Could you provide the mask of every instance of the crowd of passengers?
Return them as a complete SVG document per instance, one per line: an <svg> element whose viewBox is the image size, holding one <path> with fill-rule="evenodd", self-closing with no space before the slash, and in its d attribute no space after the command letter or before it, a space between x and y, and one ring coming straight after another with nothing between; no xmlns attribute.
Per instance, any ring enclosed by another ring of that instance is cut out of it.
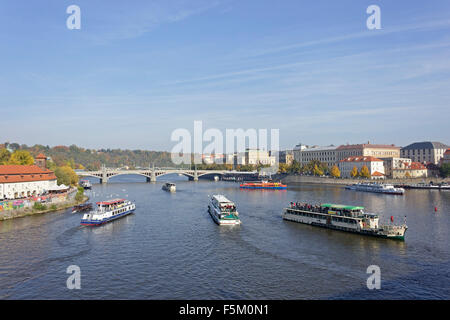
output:
<svg viewBox="0 0 450 320"><path fill-rule="evenodd" d="M295 202L291 202L290 204L291 208L308 211L322 213L328 213L328 208L326 207L322 207L321 204L317 205L312 205L307 203Z"/></svg>

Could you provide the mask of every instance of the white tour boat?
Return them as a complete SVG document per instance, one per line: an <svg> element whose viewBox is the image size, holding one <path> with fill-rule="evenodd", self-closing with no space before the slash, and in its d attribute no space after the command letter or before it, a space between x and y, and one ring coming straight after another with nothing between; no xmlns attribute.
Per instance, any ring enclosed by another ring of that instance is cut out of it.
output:
<svg viewBox="0 0 450 320"><path fill-rule="evenodd" d="M210 200L210 202L208 206L208 210L213 220L219 225L237 225L241 224L241 220L240 220L238 212L234 203L226 198L225 196L221 195L213 195Z"/></svg>
<svg viewBox="0 0 450 320"><path fill-rule="evenodd" d="M379 215L364 212L364 207L333 204L312 205L304 203L297 203L291 202L290 207L286 208L283 213L283 219L290 221L317 226L338 230L373 236L392 239L404 240L404 236L407 229L406 222L406 216L404 225L379 225ZM393 216L391 216L391 222L393 222Z"/></svg>
<svg viewBox="0 0 450 320"><path fill-rule="evenodd" d="M176 187L175 183L165 183L162 187L162 189L170 192L174 192L176 191Z"/></svg>
<svg viewBox="0 0 450 320"><path fill-rule="evenodd" d="M360 191L368 192L381 193L388 194L403 195L405 191L405 189L401 188L397 188L390 184L367 183L366 183L359 183L351 185L344 187L349 190Z"/></svg>
<svg viewBox="0 0 450 320"><path fill-rule="evenodd" d="M94 211L84 214L81 220L82 225L95 226L103 224L125 216L129 214L133 213L136 207L135 204L128 200L124 199L116 199L107 201L97 202L97 207Z"/></svg>

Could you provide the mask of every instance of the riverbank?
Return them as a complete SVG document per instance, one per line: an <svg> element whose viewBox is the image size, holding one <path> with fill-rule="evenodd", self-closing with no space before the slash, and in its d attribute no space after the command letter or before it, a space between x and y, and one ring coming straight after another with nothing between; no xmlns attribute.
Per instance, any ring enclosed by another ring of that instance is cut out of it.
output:
<svg viewBox="0 0 450 320"><path fill-rule="evenodd" d="M37 209L33 207L28 207L11 210L3 211L0 217L0 222L3 221L18 218L34 215L41 214L63 210L65 210L79 204L87 202L89 199L89 197L85 195L81 201L76 201L74 196L71 196L69 193L68 198L65 202L63 202L46 204L42 204L43 208L41 209Z"/></svg>
<svg viewBox="0 0 450 320"><path fill-rule="evenodd" d="M347 185L356 183L367 182L379 182L392 184L396 185L403 184L407 184L428 183L432 182L435 184L441 183L443 182L450 183L450 178L427 178L405 179L389 179L377 180L357 179L341 178L321 177L311 176L293 175L289 174L287 175L281 175L273 176L273 180L279 180L283 183L289 185L301 184L308 183L318 184L341 185Z"/></svg>

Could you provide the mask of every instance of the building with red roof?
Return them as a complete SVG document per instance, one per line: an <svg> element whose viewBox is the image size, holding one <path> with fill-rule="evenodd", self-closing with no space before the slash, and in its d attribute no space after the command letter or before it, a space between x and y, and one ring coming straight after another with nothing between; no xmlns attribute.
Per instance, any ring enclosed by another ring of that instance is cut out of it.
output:
<svg viewBox="0 0 450 320"><path fill-rule="evenodd" d="M37 165L0 165L0 199L17 199L40 195L49 191L58 189L57 183L57 179L53 171L46 169L45 166L46 157L43 155L39 155L36 159Z"/></svg>
<svg viewBox="0 0 450 320"><path fill-rule="evenodd" d="M403 162L396 168L392 170L392 177L395 178L424 178L428 176L428 171L427 167L423 164L419 162Z"/></svg>
<svg viewBox="0 0 450 320"><path fill-rule="evenodd" d="M341 173L341 177L347 178L351 178L351 172L355 166L359 173L363 166L367 166L372 179L382 179L385 177L385 173L383 160L372 156L352 156L343 159L339 161L338 166Z"/></svg>

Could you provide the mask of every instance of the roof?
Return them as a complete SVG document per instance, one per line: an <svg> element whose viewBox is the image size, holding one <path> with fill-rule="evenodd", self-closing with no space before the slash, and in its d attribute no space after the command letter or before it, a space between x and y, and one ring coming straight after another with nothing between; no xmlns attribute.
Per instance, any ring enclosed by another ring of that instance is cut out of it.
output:
<svg viewBox="0 0 450 320"><path fill-rule="evenodd" d="M392 144L391 145L379 144L372 144L368 143L370 144L360 144L346 145L342 145L337 148L337 150L355 149L374 148L393 149L400 149L400 147L398 147Z"/></svg>
<svg viewBox="0 0 450 320"><path fill-rule="evenodd" d="M423 149L447 149L450 147L440 142L416 142L402 148L402 150L406 150Z"/></svg>
<svg viewBox="0 0 450 320"><path fill-rule="evenodd" d="M318 151L322 151L335 150L337 149L337 147L333 145L329 145L331 146L317 146L307 147L307 148L302 150L302 152Z"/></svg>
<svg viewBox="0 0 450 320"><path fill-rule="evenodd" d="M353 157L348 157L344 159L340 160L340 162L383 162L383 160L370 156L351 156Z"/></svg>
<svg viewBox="0 0 450 320"><path fill-rule="evenodd" d="M377 171L376 171L371 175L374 176L384 176L384 174Z"/></svg>
<svg viewBox="0 0 450 320"><path fill-rule="evenodd" d="M56 178L53 171L47 169L43 169L35 165L0 165L0 183L12 183L25 182L38 181L55 180Z"/></svg>
<svg viewBox="0 0 450 320"><path fill-rule="evenodd" d="M450 148L449 148L445 151L444 155L450 155Z"/></svg>
<svg viewBox="0 0 450 320"><path fill-rule="evenodd" d="M99 205L110 205L120 203L126 201L125 199L111 199L113 200L98 202L95 204Z"/></svg>
<svg viewBox="0 0 450 320"><path fill-rule="evenodd" d="M347 210L362 210L365 208L361 206L351 206L347 205L333 204L323 204L320 206L328 208L344 209Z"/></svg>
<svg viewBox="0 0 450 320"><path fill-rule="evenodd" d="M47 157L41 153L39 154L38 155L35 159L47 159Z"/></svg>
<svg viewBox="0 0 450 320"><path fill-rule="evenodd" d="M232 203L230 204L234 203L228 199L223 195L213 195L213 196L218 202L223 203Z"/></svg>

